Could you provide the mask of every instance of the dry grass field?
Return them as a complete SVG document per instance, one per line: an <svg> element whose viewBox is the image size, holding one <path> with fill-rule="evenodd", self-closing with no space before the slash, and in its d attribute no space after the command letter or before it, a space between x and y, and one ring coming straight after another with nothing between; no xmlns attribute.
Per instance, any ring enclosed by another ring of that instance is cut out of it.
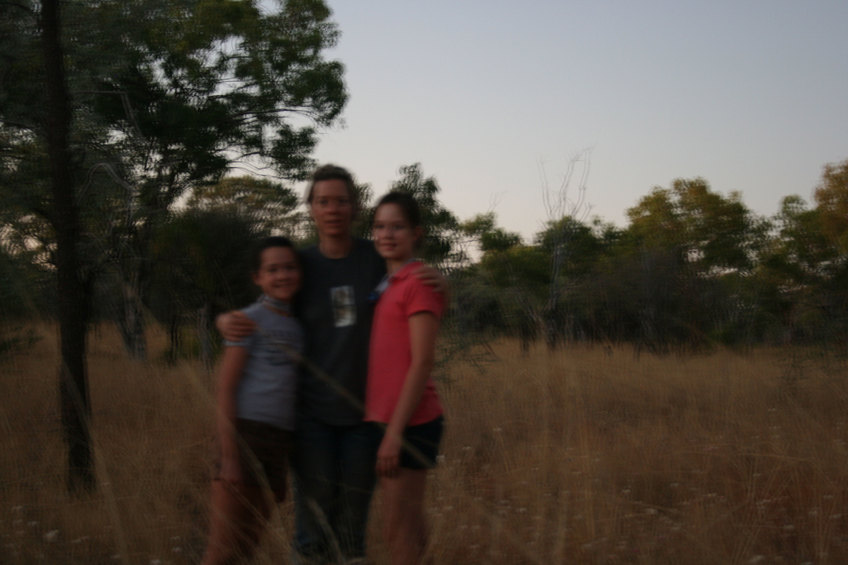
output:
<svg viewBox="0 0 848 565"><path fill-rule="evenodd" d="M848 357L812 350L759 350L743 353L724 351L694 356L636 356L631 349L574 346L552 353L539 346L524 358L516 342L493 343L490 362L480 366L458 362L448 367L442 390L449 418L443 460L431 478L427 509L432 526L431 558L437 564L682 563L690 564L759 563L848 563ZM204 545L212 438L212 376L198 364L135 363L126 359L116 332L104 327L92 335L89 360L98 489L90 497L71 497L64 492L64 453L59 426L55 329L45 326L31 349L0 360L0 563L160 564L197 562ZM255 562L286 564L292 528L291 507L283 504ZM381 563L382 551L375 518L370 529L375 560ZM151 351L163 348L163 335L151 334Z"/></svg>

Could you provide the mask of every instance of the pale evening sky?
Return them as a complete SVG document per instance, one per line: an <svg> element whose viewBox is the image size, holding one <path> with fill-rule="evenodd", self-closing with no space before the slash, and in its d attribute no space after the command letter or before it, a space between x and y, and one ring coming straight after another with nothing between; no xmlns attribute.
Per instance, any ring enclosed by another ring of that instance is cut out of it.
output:
<svg viewBox="0 0 848 565"><path fill-rule="evenodd" d="M328 0L341 33L338 46L326 55L343 62L350 99L344 113L344 126L323 132L315 157L347 167L379 197L398 177L398 167L420 161L424 173L439 181L442 202L463 221L480 212L495 211L499 225L530 239L547 218L542 196L542 170L553 188L558 185L570 158L589 148L590 165L586 198L591 214L623 227L627 222L625 212L655 186L669 187L674 178L704 177L722 195L739 190L746 205L761 215L774 215L783 196L798 194L809 202L825 163L848 160L848 2L841 0L588 1L470 1Z"/></svg>

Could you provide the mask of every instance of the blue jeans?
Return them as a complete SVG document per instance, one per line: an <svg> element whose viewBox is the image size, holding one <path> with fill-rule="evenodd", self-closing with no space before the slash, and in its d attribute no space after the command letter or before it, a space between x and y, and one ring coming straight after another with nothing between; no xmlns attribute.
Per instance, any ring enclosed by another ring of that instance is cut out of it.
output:
<svg viewBox="0 0 848 565"><path fill-rule="evenodd" d="M375 450L367 424L362 423L350 426L338 426L326 424L304 416L297 422L293 463L294 495L296 516L295 551L296 560L305 563L337 562L365 556L365 540L369 506L375 483Z"/></svg>

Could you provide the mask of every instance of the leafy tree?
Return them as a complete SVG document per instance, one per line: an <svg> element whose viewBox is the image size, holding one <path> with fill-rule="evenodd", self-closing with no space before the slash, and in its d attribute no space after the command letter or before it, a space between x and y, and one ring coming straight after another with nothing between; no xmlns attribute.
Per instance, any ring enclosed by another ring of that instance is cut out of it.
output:
<svg viewBox="0 0 848 565"><path fill-rule="evenodd" d="M784 199L775 222L779 230L762 262L760 277L771 282L774 289L772 304L788 337L827 341L848 332L848 317L844 314L848 309L848 247L848 161L838 164L829 164L825 166L821 182L815 192L816 207L811 209L801 197L791 196Z"/></svg>
<svg viewBox="0 0 848 565"><path fill-rule="evenodd" d="M493 319L492 323L501 325L499 329L509 335L516 335L521 341L523 350L528 352L530 343L538 336L547 302L548 290L551 284L550 261L550 254L539 246L515 245L503 250L495 250L485 253L477 268L478 275L485 285L498 289L499 307L500 317Z"/></svg>
<svg viewBox="0 0 848 565"><path fill-rule="evenodd" d="M71 138L74 162L82 171L77 188L84 216L91 198L111 183L110 231L104 239L113 266L120 274L129 307L123 310L139 320L140 301L145 301L151 264L146 260L151 234L173 206L191 188L216 182L235 160L249 168L271 169L282 181L301 180L312 166L310 155L319 128L334 124L346 100L341 64L323 59L323 52L334 44L338 35L322 0L289 0L270 10L254 1L199 0L87 1L65 4L67 77L73 97ZM33 47L38 29L37 11L30 2L20 2L22 9L3 11L2 20L4 56L0 62L0 117L9 149L22 156L31 145L30 162L45 147L36 133L45 105L43 82L38 50ZM37 179L37 168L26 164L15 171L32 171Z"/></svg>
<svg viewBox="0 0 848 565"><path fill-rule="evenodd" d="M391 189L410 193L416 200L421 208L422 220L425 230L424 242L420 252L421 257L437 264L450 265L462 260L454 243L459 235L459 223L456 217L440 203L437 196L440 188L434 177L425 177L421 169L421 165L417 163L412 165L400 167L399 171L401 178L392 184Z"/></svg>
<svg viewBox="0 0 848 565"><path fill-rule="evenodd" d="M539 331L540 315L542 311L549 282L549 259L539 247L518 244L505 249L486 251L478 263L461 270L452 277L452 293L455 302L452 308L454 323L462 327L464 331L489 332L499 335L510 335L519 337L526 352Z"/></svg>
<svg viewBox="0 0 848 565"><path fill-rule="evenodd" d="M46 273L35 265L26 254L19 253L11 254L2 243L2 235L0 235L0 357L9 352L23 347L35 339L28 323L37 315L46 313L46 306L55 304L53 293L48 291L51 273Z"/></svg>
<svg viewBox="0 0 848 565"><path fill-rule="evenodd" d="M40 36L43 48L44 74L48 107L45 117L45 127L40 133L44 136L49 164L51 193L50 219L56 234L56 267L61 359L59 373L62 422L68 453L68 486L71 491L86 491L93 488L94 482L90 429L88 424L91 414L85 351L89 293L81 272L80 256L77 250L79 239L79 211L76 199L75 176L70 144L72 113L65 72L64 53L61 40L62 24L58 0L44 0L42 4Z"/></svg>
<svg viewBox="0 0 848 565"><path fill-rule="evenodd" d="M838 262L845 262L848 255L848 158L840 164L827 164L824 169L822 180L815 192L815 199L820 216L820 220L823 234L833 248L834 254L839 257Z"/></svg>
<svg viewBox="0 0 848 565"><path fill-rule="evenodd" d="M464 238L458 245L476 245L480 255L480 263L469 265L453 274L452 281L452 295L454 299L452 322L461 335L472 331L479 335L485 335L489 333L519 335L527 349L536 332L535 318L537 306L529 298L530 287L522 286L528 279L524 266L536 267L538 263L522 261L523 247L520 235L509 232L497 226L494 212L488 212L474 217L460 224L459 229Z"/></svg>
<svg viewBox="0 0 848 565"><path fill-rule="evenodd" d="M712 191L705 179L675 179L670 189L658 187L627 212L631 222L621 240L616 254L620 264L609 271L614 273L623 268L616 276L628 281L635 290L625 297L625 308L631 319L626 325L640 343L652 349L662 349L672 344L686 346L710 344L714 339L730 339L752 323L740 314L750 312L752 293L745 291L755 283L753 275L768 243L769 222L753 214L742 202L740 193L733 193L726 197Z"/></svg>
<svg viewBox="0 0 848 565"><path fill-rule="evenodd" d="M579 338L584 336L585 330L581 316L584 305L577 298L576 292L584 282L593 268L609 251L620 236L614 226L604 224L598 217L587 223L569 215L547 222L544 229L535 235L534 242L544 255L550 272L546 302L542 314L545 327L545 335L548 346L553 347L563 338Z"/></svg>
<svg viewBox="0 0 848 565"><path fill-rule="evenodd" d="M657 188L627 212L630 220L629 233L645 246L671 250L698 272L706 274L720 272L732 269L746 271L753 267L767 225L753 214L742 202L740 193L732 193L727 198L712 191L705 179L675 179L671 189Z"/></svg>
<svg viewBox="0 0 848 565"><path fill-rule="evenodd" d="M582 301L588 296L579 293L581 288L591 289L593 283L591 274L597 263L608 254L620 237L620 230L597 219L588 224L567 216L548 222L544 229L534 236L534 245L522 245L518 234L511 234L495 226L493 213L477 216L462 224L463 233L480 239L483 253L479 263L468 270L466 277L476 282L477 287L490 287L497 290L497 308L490 306L487 311L491 318L493 327L520 338L526 351L542 329L549 346L554 335L554 343L567 336L578 337L585 335L585 319L583 315L590 310ZM473 299L469 299L466 309L473 310ZM495 246L485 242L491 234L489 241L496 241ZM551 268L555 262L560 266L556 269Z"/></svg>
<svg viewBox="0 0 848 565"><path fill-rule="evenodd" d="M812 337L810 330L817 334L826 325L822 315L822 291L829 276L828 270L833 254L822 229L820 211L809 207L803 199L793 195L783 199L780 210L774 220L775 232L755 274L761 296L769 300L760 306L774 318L772 334L780 340Z"/></svg>
<svg viewBox="0 0 848 565"><path fill-rule="evenodd" d="M603 240L598 237L595 228L605 229L598 219L595 226L588 225L577 220L570 216L566 216L558 220L547 222L545 229L535 236L534 242L551 257L555 254L561 254L559 275L565 279L583 275L597 259L603 248Z"/></svg>
<svg viewBox="0 0 848 565"><path fill-rule="evenodd" d="M587 149L580 152L571 158L556 190L552 190L542 168L543 201L548 217L548 225L553 226L563 218L571 218L579 223L583 221L589 210L586 200L587 186L591 161L591 150ZM547 299L542 316L544 324L545 338L549 349L553 349L562 338L563 320L566 316L561 299L566 292L561 286L568 279L562 275L564 261L568 253L570 231L566 229L553 229L548 244L551 251L550 274Z"/></svg>
<svg viewBox="0 0 848 565"><path fill-rule="evenodd" d="M828 267L828 278L825 286L826 296L826 311L830 313L834 331L840 336L848 335L848 159L839 164L829 164L825 166L822 181L814 194L820 216L822 231L829 244L832 254Z"/></svg>
<svg viewBox="0 0 848 565"><path fill-rule="evenodd" d="M334 44L338 33L322 0L289 0L269 9L255 1L201 0L117 0L68 2L22 0L3 3L0 18L0 193L14 208L3 215L4 228L16 232L9 240L27 243L26 231L41 235L43 260L55 264L62 356L61 381L63 420L69 447L70 486L82 490L94 484L87 428L89 409L85 359L86 325L91 315L91 291L96 276L109 264L119 273L132 324L125 323L125 335L140 336L140 303L147 299L151 269L149 250L152 235L189 188L218 180L234 160L248 167L271 168L283 181L304 178L319 129L335 122L346 100L341 64L323 59L323 51Z"/></svg>
<svg viewBox="0 0 848 565"><path fill-rule="evenodd" d="M773 247L770 264L776 267L779 263L787 279L786 283L792 285L804 285L812 283L824 275L823 268L833 257L822 229L820 210L810 209L805 201L797 196L788 196L782 201L780 210L776 218L778 229L777 247Z"/></svg>
<svg viewBox="0 0 848 565"><path fill-rule="evenodd" d="M262 232L280 234L292 237L303 231L300 224L304 219L297 213L298 199L293 190L278 182L249 176L223 178L217 183L200 186L194 189L187 203L188 208L202 210L227 212L252 220Z"/></svg>
<svg viewBox="0 0 848 565"><path fill-rule="evenodd" d="M258 295L249 275L251 247L264 231L250 216L223 209L201 210L189 209L174 216L166 223L159 226L152 237L151 260L154 265L151 280L151 310L160 322L168 328L170 344L168 354L169 361L175 360L182 349L184 322L189 322L196 329L201 359L211 366L213 349L212 336L213 321L216 314L249 303Z"/></svg>
<svg viewBox="0 0 848 565"><path fill-rule="evenodd" d="M480 251L485 255L494 252L505 251L522 243L521 237L518 233L509 232L495 225L495 215L492 211L487 213L480 214L464 222L460 226L461 232L466 236L476 240L478 242Z"/></svg>

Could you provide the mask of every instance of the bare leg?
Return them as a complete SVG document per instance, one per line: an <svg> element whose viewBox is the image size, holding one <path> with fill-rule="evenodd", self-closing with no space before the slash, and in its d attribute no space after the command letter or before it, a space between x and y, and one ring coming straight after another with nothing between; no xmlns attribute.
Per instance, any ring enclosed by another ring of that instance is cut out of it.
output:
<svg viewBox="0 0 848 565"><path fill-rule="evenodd" d="M212 502L209 537L202 565L213 565L234 563L241 559L249 559L255 550L270 515L269 503L261 488L232 484L217 480L212 482Z"/></svg>
<svg viewBox="0 0 848 565"><path fill-rule="evenodd" d="M401 468L398 477L380 479L383 517L383 533L390 552L392 565L414 565L422 562L428 536L427 526L423 511L423 504L427 471Z"/></svg>

